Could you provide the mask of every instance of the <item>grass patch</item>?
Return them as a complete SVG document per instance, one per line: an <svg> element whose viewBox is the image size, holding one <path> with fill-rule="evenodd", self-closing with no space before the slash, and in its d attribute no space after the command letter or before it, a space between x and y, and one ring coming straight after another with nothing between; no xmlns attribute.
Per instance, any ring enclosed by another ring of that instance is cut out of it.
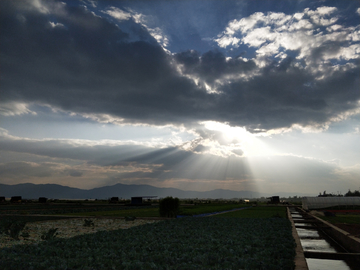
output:
<svg viewBox="0 0 360 270"><path fill-rule="evenodd" d="M277 217L286 218L287 216L286 211L286 207L270 206L259 206L257 207L253 207L237 211L220 214L213 217L227 217L246 218L266 218Z"/></svg>
<svg viewBox="0 0 360 270"><path fill-rule="evenodd" d="M127 216L144 217L160 217L159 211L159 207L157 205L156 207L138 208L133 208L118 210L89 212L75 213L70 213L67 215L80 216L112 216L123 217ZM202 214L209 213L224 211L248 206L249 205L233 204L197 204L199 205L180 206L179 215L185 215L189 216Z"/></svg>
<svg viewBox="0 0 360 270"><path fill-rule="evenodd" d="M159 210L158 206L153 208L134 208L119 210L105 211L89 212L75 213L69 214L67 215L80 216L110 216L124 217L128 216L143 217L160 217Z"/></svg>
<svg viewBox="0 0 360 270"><path fill-rule="evenodd" d="M64 219L68 219L68 217L49 216L35 216L17 215L0 215L0 220L9 220L19 222L24 222L28 223L40 221L55 220Z"/></svg>
<svg viewBox="0 0 360 270"><path fill-rule="evenodd" d="M209 213L218 212L235 209L237 208L246 207L250 205L240 204L197 204L199 205L187 206L180 206L180 215L187 215L189 216L203 214Z"/></svg>
<svg viewBox="0 0 360 270"><path fill-rule="evenodd" d="M356 205L350 205L348 206L342 205L338 206L333 206L325 208L320 209L324 211L327 210L360 210L360 206Z"/></svg>
<svg viewBox="0 0 360 270"><path fill-rule="evenodd" d="M354 224L360 224L360 215L350 215L352 214L340 215L336 214L336 216L329 217L318 215L316 216L318 217L333 224L339 223Z"/></svg>

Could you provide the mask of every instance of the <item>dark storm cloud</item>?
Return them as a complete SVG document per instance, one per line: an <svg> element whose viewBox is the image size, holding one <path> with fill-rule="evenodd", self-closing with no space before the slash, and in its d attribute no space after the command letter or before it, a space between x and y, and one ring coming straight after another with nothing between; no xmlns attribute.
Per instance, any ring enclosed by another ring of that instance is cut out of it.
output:
<svg viewBox="0 0 360 270"><path fill-rule="evenodd" d="M41 156L45 156L53 158L70 159L74 160L85 161L91 164L102 165L107 166L116 164L117 161L122 161L135 156L142 155L152 150L151 148L137 145L120 145L116 146L110 145L95 145L77 144L70 141L62 140L46 140L42 141L34 140L30 140L10 139L5 136L4 137L0 136L0 149L3 151L7 151L21 153L26 153Z"/></svg>
<svg viewBox="0 0 360 270"><path fill-rule="evenodd" d="M1 1L0 14L1 26L0 58L2 68L1 83L1 92L2 102L18 101L45 104L71 112L90 114L107 114L115 117L124 118L126 122L162 125L171 123L176 124L186 124L209 120L227 122L231 125L247 126L249 130L256 128L270 129L290 126L294 124L308 125L325 123L339 114L355 108L360 97L359 82L359 61L353 61L353 66L334 72L332 76L319 81L311 69L307 69L305 63L299 64L292 57L281 61L268 58L265 67L259 67L253 59L246 61L240 58L227 59L223 53L215 50L201 54L194 51L181 52L174 55L167 54L145 30L131 19L127 21L127 27L123 29L102 17L97 16L82 6L64 5L59 2L45 1L42 9L33 7L30 1ZM338 44L329 42L326 47L313 48L314 59L326 53L334 53L338 51ZM217 88L218 94L206 92L203 82ZM183 74L197 78L199 83L179 73L176 66L181 65ZM137 41L130 38L136 31Z"/></svg>
<svg viewBox="0 0 360 270"><path fill-rule="evenodd" d="M216 80L225 76L245 74L256 68L255 62L251 61L246 62L241 59L231 59L227 61L225 55L219 51L211 51L207 52L202 55L195 51L185 51L187 52L182 52L175 55L175 58L179 63L184 65L184 70L182 71L186 74L196 75L197 76L209 83L212 83Z"/></svg>
<svg viewBox="0 0 360 270"><path fill-rule="evenodd" d="M75 170L66 170L65 173L73 177L81 177L83 174L83 172Z"/></svg>

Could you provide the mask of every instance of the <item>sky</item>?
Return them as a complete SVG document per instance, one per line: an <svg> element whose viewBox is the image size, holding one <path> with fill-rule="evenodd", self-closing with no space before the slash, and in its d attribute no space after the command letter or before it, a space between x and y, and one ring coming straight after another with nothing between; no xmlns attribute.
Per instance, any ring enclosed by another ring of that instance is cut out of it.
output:
<svg viewBox="0 0 360 270"><path fill-rule="evenodd" d="M57 184L86 189L117 184L146 184L158 187L171 187L186 190L206 191L216 189L247 190L273 194L284 192L315 195L324 192L338 194L360 189L360 1L308 1L304 0L265 1L201 1L105 1L1 0L0 8L0 184Z"/></svg>

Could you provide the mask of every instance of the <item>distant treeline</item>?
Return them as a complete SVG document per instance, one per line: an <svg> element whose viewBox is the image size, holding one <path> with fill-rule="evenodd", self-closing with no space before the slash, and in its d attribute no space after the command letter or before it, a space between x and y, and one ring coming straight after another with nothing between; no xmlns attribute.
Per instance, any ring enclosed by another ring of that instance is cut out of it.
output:
<svg viewBox="0 0 360 270"><path fill-rule="evenodd" d="M351 192L350 190L343 196L351 196L351 197L355 196L360 197L360 191L358 190L353 191L355 192Z"/></svg>
<svg viewBox="0 0 360 270"><path fill-rule="evenodd" d="M353 193L349 188L349 190L345 195L339 194L326 193L326 191L322 192L324 193L319 193L318 197L344 197L342 196L347 197L360 197L360 191L356 190Z"/></svg>

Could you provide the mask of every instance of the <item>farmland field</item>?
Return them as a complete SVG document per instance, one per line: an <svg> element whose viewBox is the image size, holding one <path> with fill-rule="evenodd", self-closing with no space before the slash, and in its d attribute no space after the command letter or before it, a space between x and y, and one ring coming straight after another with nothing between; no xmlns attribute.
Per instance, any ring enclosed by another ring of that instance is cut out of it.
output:
<svg viewBox="0 0 360 270"><path fill-rule="evenodd" d="M107 204L79 203L62 203L40 204L36 203L32 204L8 205L0 205L0 215L55 215L90 216L114 216L123 217L127 216L148 217L160 217L158 205L134 206ZM246 206L247 205L220 203L210 203L212 204L181 205L179 214L189 216L229 210Z"/></svg>
<svg viewBox="0 0 360 270"><path fill-rule="evenodd" d="M278 206L260 206L256 207L253 207L245 209L238 211L230 212L218 215L215 217L228 217L249 218L264 218L279 217L286 218L286 207Z"/></svg>
<svg viewBox="0 0 360 270"><path fill-rule="evenodd" d="M346 214L344 215L340 214L336 214L336 216L328 216L330 217L324 216L317 216L320 218L334 224L338 223L355 224L360 224L360 215L356 215Z"/></svg>
<svg viewBox="0 0 360 270"><path fill-rule="evenodd" d="M288 220L281 218L256 219L252 218L209 218L187 218L168 220L131 228L126 230L104 231L75 237L68 239L56 239L33 245L25 245L8 248L0 249L0 269L141 269L294 269L295 244L291 234L291 226Z"/></svg>
<svg viewBox="0 0 360 270"><path fill-rule="evenodd" d="M181 206L180 209L180 215L190 216L195 215L199 215L207 213L211 213L224 211L241 208L248 206L249 205L243 204L217 204L211 203L213 204L200 204L188 206Z"/></svg>
<svg viewBox="0 0 360 270"><path fill-rule="evenodd" d="M97 225L98 221L94 220L95 226L90 230L90 234L79 234L86 228L82 226L86 215L120 217L128 216L147 217L159 217L158 206L130 207L118 205L66 205L62 210L60 205L4 205L0 209L0 213L17 222L27 222L28 225L41 220L48 220L54 224L68 223L73 221L55 222L50 220L63 218L59 214L63 213L67 215L84 216L83 220L78 221L78 228L73 226L72 231L76 236L69 238L65 238L66 230L59 228L59 235L48 240L26 241L22 240L11 240L15 244L19 241L19 245L10 245L0 249L0 269L183 269L294 269L295 244L292 236L290 223L286 218L286 208L273 206L259 206L213 216L205 218L187 217L169 220L133 227L128 223L127 229L109 228L105 230L98 230L102 226L106 229L106 222L101 225ZM245 205L228 203L220 204L212 203L180 206L180 214L192 216L246 207ZM36 216L31 213L51 215L53 216ZM110 223L115 225L114 220Z"/></svg>
<svg viewBox="0 0 360 270"><path fill-rule="evenodd" d="M75 213L96 212L107 211L111 211L131 209L135 209L137 207L120 205L108 204L102 204L102 205L82 203L70 204L65 203L41 204L34 203L32 204L6 205L0 205L0 215L2 214L11 215L9 214L18 215L61 215ZM141 206L141 208L146 208L150 206Z"/></svg>
<svg viewBox="0 0 360 270"><path fill-rule="evenodd" d="M80 216L114 216L123 217L127 216L146 217L160 217L158 206L147 206L145 207L138 207L118 208L118 210L114 210L108 211L105 208L100 211L95 211L76 213L69 213L69 215ZM189 216L205 214L206 213L211 213L229 210L244 207L247 205L237 204L198 204L196 205L186 205L188 206L181 205L179 215Z"/></svg>
<svg viewBox="0 0 360 270"><path fill-rule="evenodd" d="M123 217L127 216L144 217L159 217L160 215L158 206L153 207L149 206L147 207L134 207L126 209L105 211L107 210L99 211L84 212L78 213L72 213L68 215L81 216L112 216Z"/></svg>

